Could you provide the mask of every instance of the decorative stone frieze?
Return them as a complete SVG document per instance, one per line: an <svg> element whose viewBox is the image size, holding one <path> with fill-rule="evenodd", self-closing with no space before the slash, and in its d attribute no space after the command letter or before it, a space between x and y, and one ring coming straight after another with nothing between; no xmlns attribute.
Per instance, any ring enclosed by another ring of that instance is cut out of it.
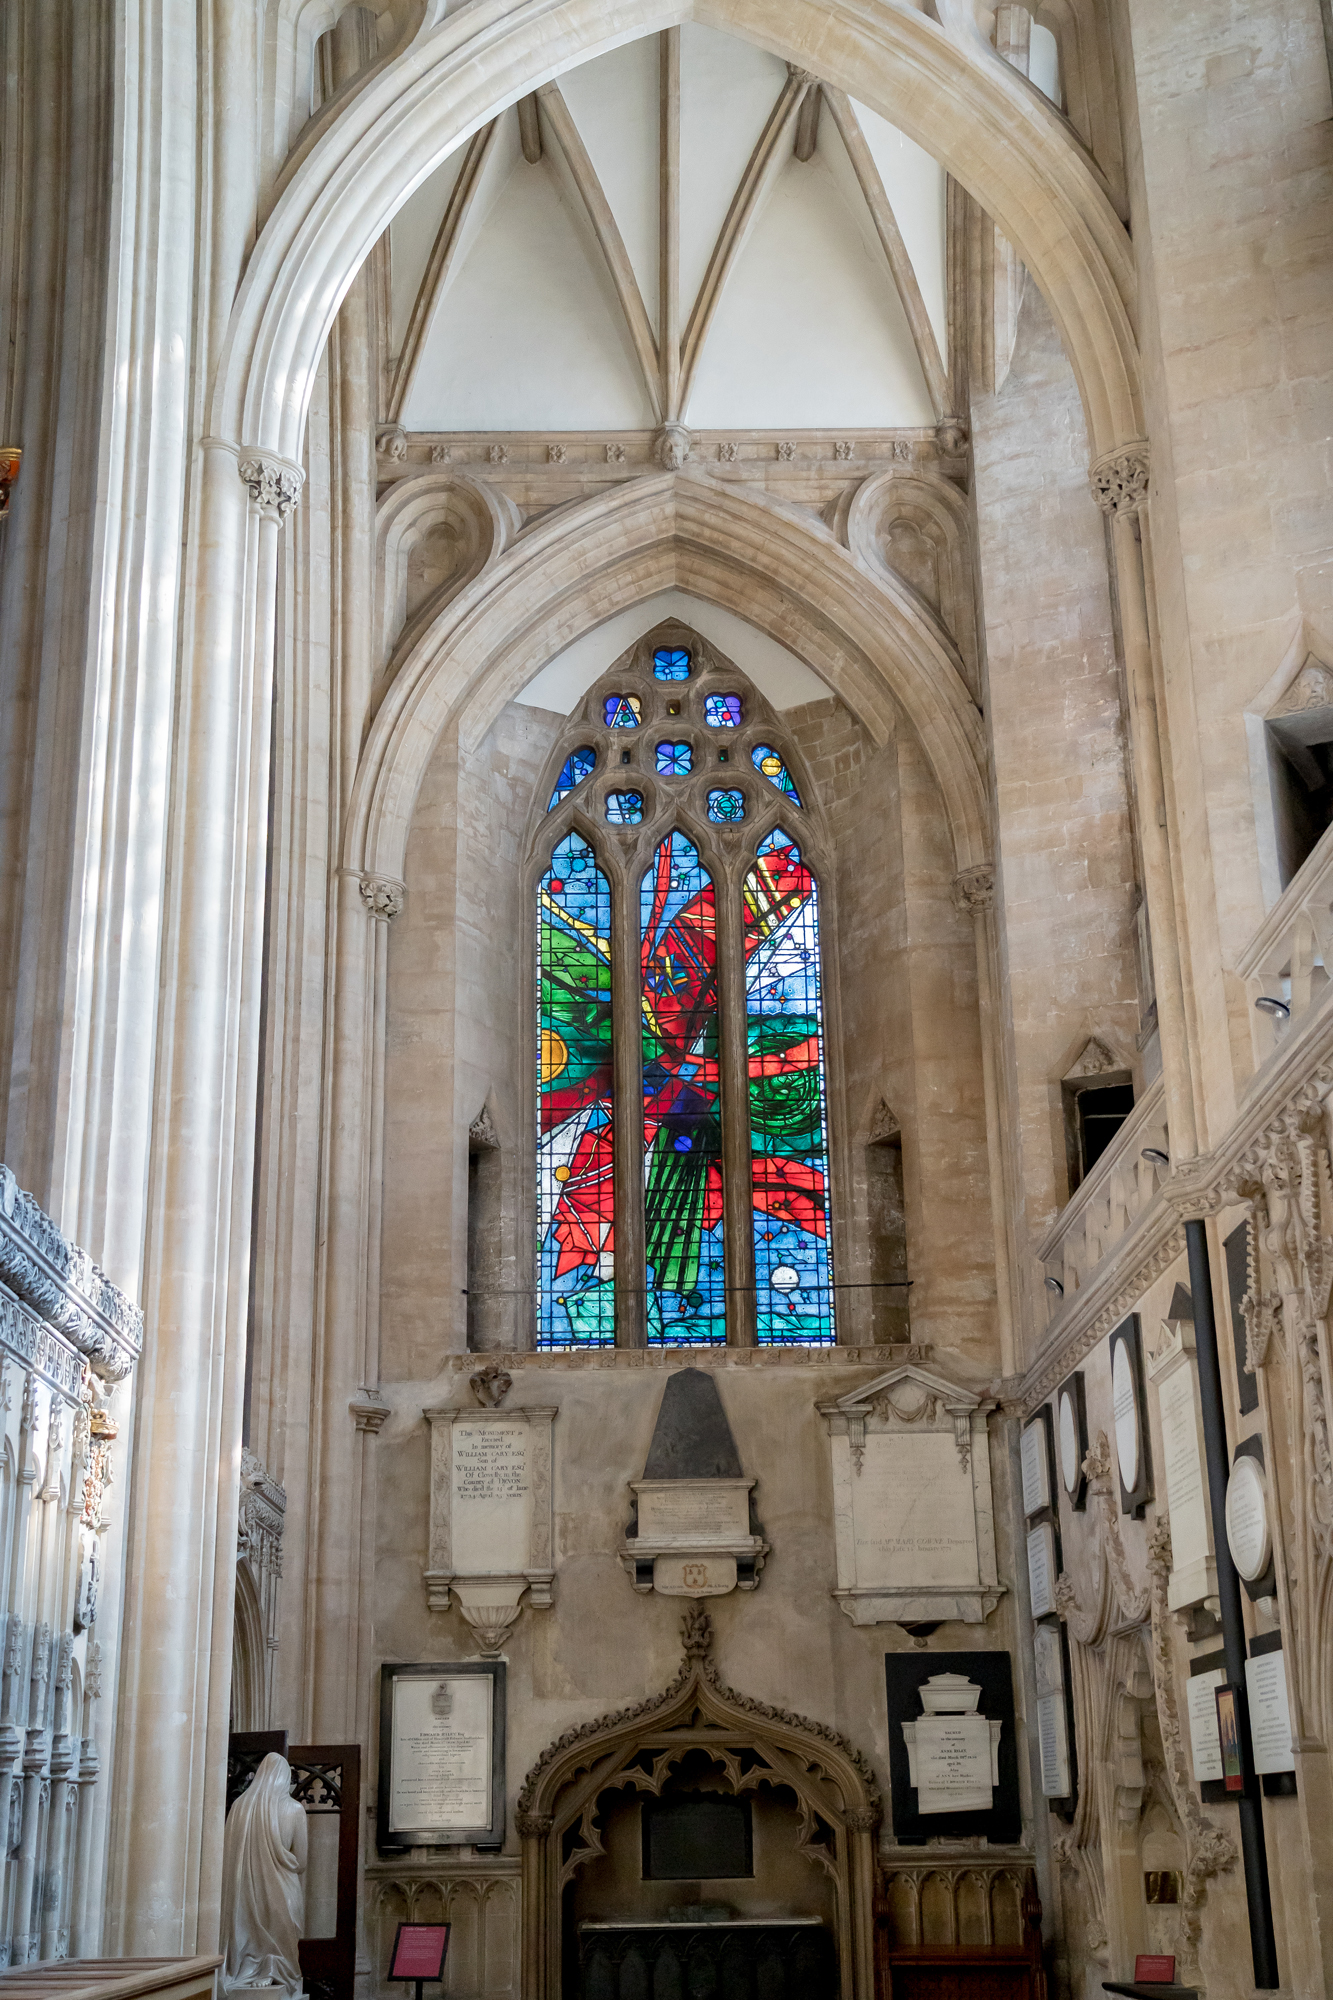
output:
<svg viewBox="0 0 1333 2000"><path fill-rule="evenodd" d="M261 512L282 522L297 504L304 481L304 474L301 468L281 459L256 453L247 453L238 459L238 473L249 494L251 500Z"/></svg>
<svg viewBox="0 0 1333 2000"><path fill-rule="evenodd" d="M402 912L405 896L405 885L392 879L368 874L360 878L360 892L366 908L372 918L390 922Z"/></svg>
<svg viewBox="0 0 1333 2000"><path fill-rule="evenodd" d="M1150 470L1148 444L1140 440L1105 455L1094 464L1090 474L1093 495L1100 509L1108 515L1137 515L1147 507Z"/></svg>
<svg viewBox="0 0 1333 2000"><path fill-rule="evenodd" d="M69 1241L31 1195L20 1189L9 1167L0 1166L0 1280L32 1311L56 1329L109 1382L128 1376L143 1346L143 1311L104 1275L84 1250Z"/></svg>
<svg viewBox="0 0 1333 2000"><path fill-rule="evenodd" d="M985 912L993 906L995 883L994 868L990 863L976 865L963 870L952 879L952 895L954 906L960 913L973 915Z"/></svg>

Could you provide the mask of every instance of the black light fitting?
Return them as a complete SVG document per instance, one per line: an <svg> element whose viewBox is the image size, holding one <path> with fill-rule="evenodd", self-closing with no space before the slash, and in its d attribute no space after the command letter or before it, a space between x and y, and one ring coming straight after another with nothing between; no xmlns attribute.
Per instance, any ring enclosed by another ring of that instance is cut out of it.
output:
<svg viewBox="0 0 1333 2000"><path fill-rule="evenodd" d="M1064 1293L1064 1287L1062 1281L1050 1275L1046 1275L1044 1282L1047 1289L1053 1293L1062 1297Z"/></svg>
<svg viewBox="0 0 1333 2000"><path fill-rule="evenodd" d="M1289 1019L1291 1011L1289 1004L1277 997L1268 995L1260 995L1254 1003L1256 1009L1269 1014L1277 1019Z"/></svg>
<svg viewBox="0 0 1333 2000"><path fill-rule="evenodd" d="M1153 1164L1165 1167L1170 1165L1170 1155L1159 1148L1148 1147L1141 1150L1141 1158Z"/></svg>

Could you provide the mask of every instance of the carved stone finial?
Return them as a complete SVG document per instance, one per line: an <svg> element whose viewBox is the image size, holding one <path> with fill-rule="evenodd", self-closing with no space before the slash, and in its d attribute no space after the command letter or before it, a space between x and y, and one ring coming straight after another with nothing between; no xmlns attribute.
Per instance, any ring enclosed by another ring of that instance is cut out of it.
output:
<svg viewBox="0 0 1333 2000"><path fill-rule="evenodd" d="M1093 495L1099 507L1109 515L1139 515L1148 505L1149 468L1149 448L1146 441L1137 441L1103 456L1093 467L1090 475Z"/></svg>
<svg viewBox="0 0 1333 2000"><path fill-rule="evenodd" d="M675 471L682 467L691 454L692 437L688 428L679 422L669 421L664 423L654 438L653 449L656 462L664 469Z"/></svg>
<svg viewBox="0 0 1333 2000"><path fill-rule="evenodd" d="M252 453L238 459L238 474L251 499L261 513L275 516L281 523L297 504L304 480L304 473L300 468L273 457Z"/></svg>
<svg viewBox="0 0 1333 2000"><path fill-rule="evenodd" d="M700 1660L708 1658L711 1654L713 1642L713 1628L710 1614L700 1603L693 1602L682 1618L681 1629L684 1652L687 1660Z"/></svg>
<svg viewBox="0 0 1333 2000"><path fill-rule="evenodd" d="M995 882L994 869L988 862L964 869L953 878L952 895L955 908L962 914L975 914L988 910L993 904Z"/></svg>
<svg viewBox="0 0 1333 2000"><path fill-rule="evenodd" d="M373 918L391 921L402 912L405 892L403 884L390 879L366 874L360 878L360 893L368 912Z"/></svg>
<svg viewBox="0 0 1333 2000"><path fill-rule="evenodd" d="M521 1606L504 1604L487 1606L467 1604L460 1601L458 1607L477 1640L483 1656L493 1656L499 1653L507 1633L518 1617Z"/></svg>
<svg viewBox="0 0 1333 2000"><path fill-rule="evenodd" d="M491 1361L470 1377L470 1386L478 1403L485 1407L496 1408L502 1404L512 1386L512 1377L497 1361Z"/></svg>

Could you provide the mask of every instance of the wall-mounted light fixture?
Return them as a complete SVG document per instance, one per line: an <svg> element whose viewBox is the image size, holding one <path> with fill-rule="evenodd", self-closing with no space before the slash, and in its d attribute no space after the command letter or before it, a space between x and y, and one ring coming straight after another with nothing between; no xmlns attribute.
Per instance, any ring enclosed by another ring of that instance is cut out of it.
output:
<svg viewBox="0 0 1333 2000"><path fill-rule="evenodd" d="M1170 1165L1170 1155L1159 1148L1148 1147L1141 1150L1141 1157L1152 1164L1166 1167Z"/></svg>
<svg viewBox="0 0 1333 2000"><path fill-rule="evenodd" d="M1290 1017L1291 1010L1288 1003L1274 996L1260 995L1254 1003L1256 1009L1269 1014L1277 1019L1285 1020Z"/></svg>
<svg viewBox="0 0 1333 2000"><path fill-rule="evenodd" d="M1048 1274L1044 1281L1046 1288L1053 1293L1062 1297L1064 1293L1063 1283L1057 1278Z"/></svg>

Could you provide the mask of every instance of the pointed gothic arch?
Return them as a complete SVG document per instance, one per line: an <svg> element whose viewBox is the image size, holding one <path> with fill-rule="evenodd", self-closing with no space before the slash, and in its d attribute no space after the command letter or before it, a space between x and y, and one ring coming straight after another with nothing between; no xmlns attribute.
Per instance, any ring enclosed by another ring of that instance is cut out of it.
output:
<svg viewBox="0 0 1333 2000"><path fill-rule="evenodd" d="M694 1749L706 1751L735 1795L765 1784L787 1787L798 1797L805 1849L828 1870L834 1882L836 1944L843 2000L873 2000L875 1840L883 1807L876 1779L865 1757L831 1728L739 1693L724 1685L712 1655L713 1631L708 1611L694 1603L682 1618L683 1659L677 1676L659 1695L571 1730L548 1747L528 1774L517 1801L516 1824L522 1843L524 2000L560 2000L565 1886L584 1862L601 1849L596 1826L599 1796L612 1787L631 1787L647 1795L658 1794L679 1762Z"/></svg>

